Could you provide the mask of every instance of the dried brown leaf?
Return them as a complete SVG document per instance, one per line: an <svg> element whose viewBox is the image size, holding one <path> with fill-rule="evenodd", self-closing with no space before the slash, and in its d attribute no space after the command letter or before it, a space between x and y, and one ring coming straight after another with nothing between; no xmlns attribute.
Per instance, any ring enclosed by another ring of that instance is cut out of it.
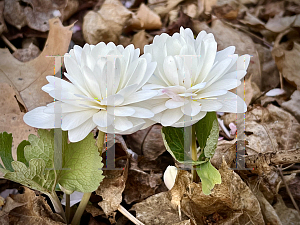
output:
<svg viewBox="0 0 300 225"><path fill-rule="evenodd" d="M167 192L163 192L152 196L141 202L134 205L131 209L132 212L132 210L136 211L136 218L145 224L154 225L160 225L164 224L165 225L189 224L191 223L187 223L180 220L179 215L177 209L174 209L169 199L169 193ZM187 220L188 219L185 215L181 215L183 220Z"/></svg>
<svg viewBox="0 0 300 225"><path fill-rule="evenodd" d="M278 46L274 47L272 54L275 59L275 61L279 71L280 71L285 79L292 84L299 90L300 90L300 67L299 60L300 50L300 46L297 42L294 42L290 43L285 43Z"/></svg>
<svg viewBox="0 0 300 225"><path fill-rule="evenodd" d="M4 1L1 1L0 4L0 35L4 32L8 31L7 30L6 24L5 24L3 12L4 10Z"/></svg>
<svg viewBox="0 0 300 225"><path fill-rule="evenodd" d="M28 139L28 134L36 134L35 129L31 127L24 123L23 118L24 113L20 111L18 103L15 97L15 93L13 88L9 85L5 83L0 83L0 133L5 131L13 134L13 138L12 153L14 160L17 160L17 147L21 141Z"/></svg>
<svg viewBox="0 0 300 225"><path fill-rule="evenodd" d="M297 90L291 95L291 99L290 100L283 103L281 104L282 108L286 110L292 114L298 121L300 124L300 91L298 90Z"/></svg>
<svg viewBox="0 0 300 225"><path fill-rule="evenodd" d="M103 210L106 215L109 216L113 216L114 212L118 209L119 206L122 201L122 194L125 188L125 186L127 178L128 171L128 167L129 159L125 160L121 159L124 165L124 170L105 170L104 172L105 178L101 183L101 184L96 191L96 194L102 197L103 200L97 204L103 209Z"/></svg>
<svg viewBox="0 0 300 225"><path fill-rule="evenodd" d="M162 27L162 23L159 15L157 14L148 7L143 3L142 3L136 13L136 16L135 16L138 21L131 25L132 29L138 29L152 30L159 29Z"/></svg>
<svg viewBox="0 0 300 225"><path fill-rule="evenodd" d="M26 62L32 60L37 57L40 53L41 52L37 46L31 43L28 47L29 48L17 49L13 54L13 56L17 59L22 62Z"/></svg>
<svg viewBox="0 0 300 225"><path fill-rule="evenodd" d="M72 33L71 29L73 25L66 27L63 26L58 18L49 19L50 31L45 46L41 54L35 59L25 63L19 61L13 57L7 49L0 49L0 83L7 83L14 87L19 101L29 110L53 101L53 99L48 94L41 90L41 87L48 83L45 77L53 74L54 66L54 58L49 56L55 56L59 55L62 56L67 52Z"/></svg>
<svg viewBox="0 0 300 225"><path fill-rule="evenodd" d="M277 33L283 32L284 30L288 29L292 25L296 18L296 16L286 17L282 17L279 15L275 15L274 18L269 19L265 27L271 31Z"/></svg>
<svg viewBox="0 0 300 225"><path fill-rule="evenodd" d="M132 43L135 47L135 48L139 48L141 52L142 55L144 53L143 48L144 50L144 46L149 44L149 41L146 35L147 35L145 31L146 30L142 30L140 31L133 36Z"/></svg>
<svg viewBox="0 0 300 225"><path fill-rule="evenodd" d="M26 25L35 30L44 32L49 30L48 20L54 17L56 12L60 14L59 10L65 9L68 0L23 0L22 2L17 0L5 0L4 16L6 21L10 24L20 29ZM28 4L25 6L21 5L23 4Z"/></svg>
<svg viewBox="0 0 300 225"><path fill-rule="evenodd" d="M102 41L106 43L111 42L118 44L119 40L119 36L120 36L124 27L132 16L132 12L122 5L122 3L118 0L106 0L98 12L90 11L84 16L83 27L83 33L85 41L90 44L96 44Z"/></svg>
<svg viewBox="0 0 300 225"><path fill-rule="evenodd" d="M286 207L286 206L280 195L278 196L277 197L278 201L274 206L275 209L283 225L284 224L290 224L299 225L300 223L300 216L297 210Z"/></svg>
<svg viewBox="0 0 300 225"><path fill-rule="evenodd" d="M53 213L50 207L42 196L36 196L34 191L24 187L24 194L11 195L6 198L6 203L4 206L2 211L0 211L0 214L8 216L8 219L9 224L29 224L61 225L65 224L61 216L55 213ZM4 219L1 215L0 218ZM3 224L8 224L8 223L0 223Z"/></svg>
<svg viewBox="0 0 300 225"><path fill-rule="evenodd" d="M196 224L205 224L204 217L217 213L222 216L220 221L217 221L221 224L234 224L235 220L241 224L246 224L251 221L254 224L265 224L260 210L260 206L258 201L249 188L232 169L231 171L224 160L220 169L219 169L222 179L222 183L215 186L210 195L206 195L202 193L201 183L195 183L191 182L186 185L184 184L188 182L185 173L189 173L184 170L182 175L177 175L176 181L172 190L171 188L172 202L177 203L180 199L180 204L183 211ZM176 187L180 183L185 185ZM184 178L183 182L179 181Z"/></svg>

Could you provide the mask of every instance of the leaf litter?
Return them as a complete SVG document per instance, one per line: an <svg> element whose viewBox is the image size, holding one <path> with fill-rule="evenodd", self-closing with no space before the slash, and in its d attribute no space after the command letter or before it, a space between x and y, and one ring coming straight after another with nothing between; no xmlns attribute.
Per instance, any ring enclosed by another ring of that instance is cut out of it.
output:
<svg viewBox="0 0 300 225"><path fill-rule="evenodd" d="M63 55L68 49L70 45L88 43L95 44L101 41L127 45L132 43L142 49L144 45L151 43L155 35L166 31L171 35L179 30L180 26L189 27L196 33L205 30L214 34L220 50L232 45L236 46L236 52L240 55L247 53L252 55L248 72L245 82L245 97L248 108L245 117L246 154L245 159L246 166L255 168L249 171L233 171L227 169L235 166L237 141L234 136L229 137L220 132L225 138L219 141L212 163L219 171L222 177L222 183L216 185L209 196L203 195L201 183L192 183L188 171L180 170L175 185L170 191L164 185L162 175L167 166L176 164L165 148L160 133L161 125L156 125L133 134L118 137L115 146L123 151L123 156L116 156L116 163L122 162L125 170L114 172L107 171L107 177L90 200L94 203L86 208L90 216L85 218L89 224L131 224L116 211L120 204L132 212L141 221L147 224L282 224L298 223L299 215L292 204L278 171L282 167L282 171L293 196L298 200L299 190L295 186L298 180L300 158L299 153L299 49L300 5L298 1L270 1L264 2L252 0L234 1L195 1L187 2L179 0L120 1L114 0L84 2L79 0L47 2L41 6L38 1L0 1L0 32L3 36L0 43L0 55L1 59L0 84L1 95L0 102L0 132L6 131L13 134L13 159L17 157L17 145L31 134L37 134L35 130L23 123L22 118L26 111L53 101L40 90L46 82L45 76L53 74L54 58L47 58L46 55ZM59 216L54 214L46 201L26 188L24 194L7 197L1 211L1 220L14 224L17 220L34 225L43 220L43 224L62 224ZM218 117L224 121L224 126L229 132L231 123L236 124L236 114L226 114ZM71 28L77 19L76 32L72 34ZM271 91L277 89L276 93L270 96ZM34 213L35 217L25 217ZM65 28L61 23L60 18L64 22ZM20 39L26 43L21 45ZM11 51L4 49L6 45ZM41 214L41 208L45 214Z"/></svg>

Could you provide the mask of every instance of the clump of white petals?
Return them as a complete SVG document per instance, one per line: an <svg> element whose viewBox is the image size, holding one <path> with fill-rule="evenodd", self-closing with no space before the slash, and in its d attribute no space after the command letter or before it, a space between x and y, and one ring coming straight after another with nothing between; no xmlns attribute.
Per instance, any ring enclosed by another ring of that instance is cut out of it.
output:
<svg viewBox="0 0 300 225"><path fill-rule="evenodd" d="M143 106L143 101L151 98L157 94L157 91L149 90L141 90L141 88L148 80L155 70L156 63L151 61L151 54L145 54L139 58L140 51L131 45L124 48L122 45L116 46L112 43L106 44L102 42L95 46L86 44L83 48L76 46L69 53L64 56L64 61L67 72L65 75L70 82L61 79L53 76L48 76L47 79L50 83L41 88L57 101L43 107L39 107L25 114L24 119L25 123L34 127L47 129L59 127L63 130L68 130L69 138L71 142L76 142L83 139L96 127L103 132L110 133L129 134L151 125L144 120L154 116L152 111ZM61 117L61 124L56 126L54 120ZM110 64L107 57L116 57Z"/></svg>
<svg viewBox="0 0 300 225"><path fill-rule="evenodd" d="M195 123L205 116L207 112L216 111L223 112L244 113L247 108L245 102L238 96L233 93L228 91L235 88L241 84L241 79L245 76L250 60L250 55L239 56L235 53L235 47L231 46L221 51L217 52L217 44L214 38L213 34L201 31L195 40L193 33L189 28L184 29L181 26L180 33L175 33L172 37L164 33L154 38L153 44L145 46L144 52L152 54L152 60L157 61L157 67L153 75L143 89L159 90L160 96L150 101L153 105L152 111L157 115L153 118L164 126L171 126L178 127L189 126Z"/></svg>

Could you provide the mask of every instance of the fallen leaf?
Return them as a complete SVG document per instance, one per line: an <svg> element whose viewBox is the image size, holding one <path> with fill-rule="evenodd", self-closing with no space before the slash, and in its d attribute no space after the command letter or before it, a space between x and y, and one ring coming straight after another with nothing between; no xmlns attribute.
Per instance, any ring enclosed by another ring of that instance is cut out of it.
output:
<svg viewBox="0 0 300 225"><path fill-rule="evenodd" d="M267 92L265 95L268 96L272 97L282 95L286 93L284 90L285 89L276 88L274 89L273 89Z"/></svg>
<svg viewBox="0 0 300 225"><path fill-rule="evenodd" d="M123 28L127 24L129 20L132 16L132 12L122 5L122 3L118 0L106 0L103 4L100 10L96 12L90 11L84 16L83 25L83 35L86 42L90 44L96 44L102 41L106 43L111 42L118 44L119 40L119 36L121 35Z"/></svg>
<svg viewBox="0 0 300 225"><path fill-rule="evenodd" d="M291 95L291 99L290 100L283 103L281 104L282 108L291 113L298 121L300 124L300 91L298 90L297 90Z"/></svg>
<svg viewBox="0 0 300 225"><path fill-rule="evenodd" d="M157 124L150 127L136 132L132 134L126 136L126 143L130 149L131 149L136 153L139 155L144 155L147 159L151 160L155 160L156 159L162 154L166 151L161 134L161 130L162 126Z"/></svg>
<svg viewBox="0 0 300 225"><path fill-rule="evenodd" d="M275 209L283 225L288 224L292 224L299 225L300 223L300 216L297 210L286 207L286 206L281 197L282 196L278 196L278 201L274 206Z"/></svg>
<svg viewBox="0 0 300 225"><path fill-rule="evenodd" d="M167 192L163 192L152 196L141 202L134 205L133 206L130 210L131 211L136 211L136 218L145 224L158 225L164 224L165 225L177 225L181 224L181 220L179 217L178 211L172 207L171 201L169 199L169 193ZM186 220L189 218L184 215L182 215L182 220ZM187 223L182 223L185 224Z"/></svg>
<svg viewBox="0 0 300 225"><path fill-rule="evenodd" d="M1 1L0 4L0 36L3 32L7 32L7 28L5 23L3 15L4 7L4 1Z"/></svg>
<svg viewBox="0 0 300 225"><path fill-rule="evenodd" d="M49 30L48 20L56 16L54 12L61 10L65 8L67 4L67 0L54 0L56 1L48 0L25 0L21 1L15 0L5 0L4 15L5 20L10 24L20 29L26 25L35 30L44 32Z"/></svg>
<svg viewBox="0 0 300 225"><path fill-rule="evenodd" d="M9 224L30 224L61 225L65 224L62 219L60 215L53 213L50 207L42 196L36 196L34 191L24 187L24 194L11 195L5 200L7 201L2 211L0 211L0 214L8 216L9 220ZM5 207L5 212L4 210Z"/></svg>
<svg viewBox="0 0 300 225"><path fill-rule="evenodd" d="M121 163L124 168L124 170L104 170L104 173L103 173L105 177L101 184L96 191L96 194L102 197L103 200L97 204L103 209L103 210L107 217L112 216L113 216L114 212L117 211L118 208L123 199L122 196L123 191L124 191L128 173L128 166L129 160L120 159L117 163Z"/></svg>
<svg viewBox="0 0 300 225"><path fill-rule="evenodd" d="M291 43L285 43L280 45L276 47L272 50L272 54L274 58L279 71L280 71L285 79L292 84L299 90L300 90L300 65L298 61L298 58L300 54L300 46L297 42L293 42Z"/></svg>
<svg viewBox="0 0 300 225"><path fill-rule="evenodd" d="M174 186L170 191L172 198L171 202L181 206L182 211L192 220L194 224L198 224L200 225L205 224L204 217L217 213L223 217L218 223L223 224L246 224L251 221L254 224L265 224L261 213L260 206L258 201L249 188L237 174L232 169L231 171L224 160L220 169L219 169L222 179L222 183L215 186L210 195L205 195L202 191L202 187L201 183L192 183L188 177L189 172L183 171L178 175Z"/></svg>
<svg viewBox="0 0 300 225"><path fill-rule="evenodd" d="M0 133L5 131L13 134L12 156L14 160L17 160L17 146L24 140L28 139L29 134L35 134L37 133L34 128L31 127L24 123L23 119L24 113L21 111L16 98L15 97L15 93L13 88L9 85L5 83L0 83Z"/></svg>
<svg viewBox="0 0 300 225"><path fill-rule="evenodd" d="M273 32L278 33L282 32L287 29L292 25L296 18L296 16L284 17L279 16L281 15L275 15L274 18L269 19L265 26L268 29Z"/></svg>
<svg viewBox="0 0 300 225"><path fill-rule="evenodd" d="M63 26L58 18L49 19L50 31L45 46L41 54L35 59L25 63L19 61L11 55L8 49L0 49L0 55L1 59L0 64L0 83L8 83L15 89L18 99L24 106L27 110L31 110L37 107L53 101L53 99L48 94L41 90L41 87L47 84L46 76L53 74L54 66L54 57L46 57L49 56L55 56L59 55L62 56L67 52L72 33L71 29L73 25L66 27Z"/></svg>
<svg viewBox="0 0 300 225"><path fill-rule="evenodd" d="M13 54L13 56L17 59L22 62L26 62L32 60L37 57L40 53L41 52L37 46L31 43L28 47L29 48L17 49Z"/></svg>
<svg viewBox="0 0 300 225"><path fill-rule="evenodd" d="M138 9L135 16L134 21L133 19L134 23L130 25L132 29L136 29L141 30L139 29L152 30L159 29L162 27L162 23L160 18L158 14L157 14L148 7L143 3L142 3Z"/></svg>
<svg viewBox="0 0 300 225"><path fill-rule="evenodd" d="M140 31L133 36L132 43L133 44L135 48L139 48L141 50L141 54L145 53L144 52L143 50L145 45L148 45L149 43L147 36L146 37L147 33L144 31L146 30L141 30L143 31Z"/></svg>

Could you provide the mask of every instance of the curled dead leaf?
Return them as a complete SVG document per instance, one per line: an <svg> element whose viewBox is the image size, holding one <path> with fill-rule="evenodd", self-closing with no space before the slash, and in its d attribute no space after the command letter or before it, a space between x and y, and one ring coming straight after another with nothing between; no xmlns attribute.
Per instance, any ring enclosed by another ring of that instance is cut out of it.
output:
<svg viewBox="0 0 300 225"><path fill-rule="evenodd" d="M171 201L177 204L179 200L183 212L192 220L194 224L198 224L200 225L205 224L204 218L215 213L221 215L219 223L222 224L236 224L234 223L245 224L250 221L255 224L265 224L261 213L260 206L258 201L249 188L232 169L231 171L224 160L223 163L219 171L222 177L222 183L215 186L210 195L205 195L202 191L201 183L196 183L190 182L187 178L187 171L182 171L181 175L178 174L174 187L170 192L172 197Z"/></svg>
<svg viewBox="0 0 300 225"><path fill-rule="evenodd" d="M119 37L121 34L124 27L132 16L132 12L122 5L122 3L118 0L106 0L103 4L101 8L98 12L90 11L84 16L83 27L83 35L86 42L90 44L96 44L100 42L106 42L104 43L113 42L116 44L120 43L119 42Z"/></svg>
<svg viewBox="0 0 300 225"><path fill-rule="evenodd" d="M131 23L131 28L140 30L138 29L152 30L159 29L162 27L162 23L159 15L158 15L143 3L142 3L137 11L132 24Z"/></svg>
<svg viewBox="0 0 300 225"><path fill-rule="evenodd" d="M15 89L18 100L27 110L31 110L37 107L53 101L53 99L48 94L41 90L41 87L48 83L45 77L49 75L53 75L54 66L54 57L46 57L49 56L62 56L67 52L72 33L71 29L74 25L64 27L58 18L49 19L50 31L45 46L41 54L36 58L28 62L21 62L14 58L7 49L0 49L0 83L8 83Z"/></svg>
<svg viewBox="0 0 300 225"><path fill-rule="evenodd" d="M48 20L56 16L56 12L65 8L68 0L26 0L22 1L14 0L5 0L4 16L6 21L10 24L20 29L26 25L35 30L44 32L49 30ZM25 3L25 6L21 5Z"/></svg>

